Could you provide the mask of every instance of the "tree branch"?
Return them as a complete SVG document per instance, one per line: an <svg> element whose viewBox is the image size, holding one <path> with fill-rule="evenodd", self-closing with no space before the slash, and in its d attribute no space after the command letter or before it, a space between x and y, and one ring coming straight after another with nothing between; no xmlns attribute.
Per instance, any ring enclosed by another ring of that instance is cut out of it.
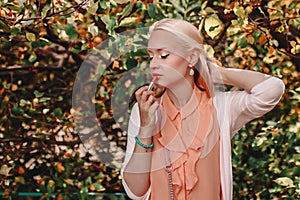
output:
<svg viewBox="0 0 300 200"><path fill-rule="evenodd" d="M71 6L66 8L65 9L60 11L54 12L54 5L52 5L52 13L48 14L47 14L45 18L55 16L57 15L64 16L71 14L77 10L78 9L85 5L89 2L89 0L85 0L80 3ZM10 21L16 21L13 24L15 25L24 21L37 20L41 20L42 18L42 16L40 16L24 18L24 14L19 20L18 18L4 17L0 16L0 20L3 20L7 22ZM65 14L60 14L66 12L71 9L76 9Z"/></svg>

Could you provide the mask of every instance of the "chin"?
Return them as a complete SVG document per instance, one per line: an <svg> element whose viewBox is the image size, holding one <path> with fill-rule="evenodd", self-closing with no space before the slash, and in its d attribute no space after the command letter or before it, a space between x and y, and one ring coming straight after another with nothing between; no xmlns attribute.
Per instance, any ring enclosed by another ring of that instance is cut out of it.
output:
<svg viewBox="0 0 300 200"><path fill-rule="evenodd" d="M166 89L167 88L163 86L158 84L155 84L153 91L154 91L154 95L153 96L157 98L161 96L162 96L162 95Z"/></svg>

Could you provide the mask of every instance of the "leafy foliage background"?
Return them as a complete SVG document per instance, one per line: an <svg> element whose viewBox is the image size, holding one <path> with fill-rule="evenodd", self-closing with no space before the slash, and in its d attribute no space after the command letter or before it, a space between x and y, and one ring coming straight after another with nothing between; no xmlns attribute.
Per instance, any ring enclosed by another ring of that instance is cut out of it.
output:
<svg viewBox="0 0 300 200"><path fill-rule="evenodd" d="M300 31L300 1L284 0L224 1L168 0L159 1L151 0L145 1L129 0L93 0L89 1L65 0L43 0L39 1L23 0L1 0L0 5L0 105L0 186L3 193L2 198L15 199L18 192L34 191L43 193L45 199L52 193L58 194L52 198L63 199L88 199L88 192L107 193L123 192L119 172L120 168L107 165L96 159L94 154L86 151L76 129L73 116L76 110L72 109L72 91L77 71L88 54L97 50L97 46L110 37L114 38L124 31L137 28L147 27L157 20L168 17L185 19L196 25L204 36L207 50L225 67L243 68L263 72L281 78L286 86L286 91L281 101L276 108L265 116L246 125L232 141L233 154L234 190L234 199L300 199L299 164L299 111ZM121 159L114 156L121 149L125 149L126 133L116 126L111 110L111 96L117 80L124 72L147 63L147 56L146 52L133 48L130 54L126 53L109 63L104 74L99 80L98 91L95 96L98 120L101 124L104 136L110 141L109 152L113 154L115 164L121 163ZM101 53L108 55L116 53L115 44L108 44L110 51ZM134 87L129 85L126 94L131 94ZM124 46L124 41L116 40L119 47ZM133 42L132 47L137 47L139 42ZM118 53L122 53L122 48L117 49ZM79 194L74 198L74 192Z"/></svg>

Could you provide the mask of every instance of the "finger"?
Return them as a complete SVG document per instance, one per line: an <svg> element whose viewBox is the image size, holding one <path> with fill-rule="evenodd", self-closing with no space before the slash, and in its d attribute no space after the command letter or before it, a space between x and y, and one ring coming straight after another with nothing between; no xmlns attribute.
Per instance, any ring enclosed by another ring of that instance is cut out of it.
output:
<svg viewBox="0 0 300 200"><path fill-rule="evenodd" d="M140 100L142 101L140 102L146 103L151 96L152 96L153 92L148 91L144 91L141 96Z"/></svg>
<svg viewBox="0 0 300 200"><path fill-rule="evenodd" d="M147 101L148 108L149 107L156 101L156 99L153 95L149 94Z"/></svg>
<svg viewBox="0 0 300 200"><path fill-rule="evenodd" d="M146 108L148 111L148 113L150 108L153 104L158 103L157 99L153 96L151 95L147 101L146 105L147 103L146 107L148 108Z"/></svg>
<svg viewBox="0 0 300 200"><path fill-rule="evenodd" d="M150 106L149 111L149 112L152 116L158 108L159 107L159 103L156 101Z"/></svg>
<svg viewBox="0 0 300 200"><path fill-rule="evenodd" d="M139 100L144 92L147 91L147 86L146 86L139 88L135 93L136 99Z"/></svg>

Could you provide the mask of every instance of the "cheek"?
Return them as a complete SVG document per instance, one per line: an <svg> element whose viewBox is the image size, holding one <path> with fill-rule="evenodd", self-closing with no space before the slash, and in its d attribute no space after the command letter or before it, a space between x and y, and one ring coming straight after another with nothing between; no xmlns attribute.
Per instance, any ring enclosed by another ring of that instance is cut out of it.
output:
<svg viewBox="0 0 300 200"><path fill-rule="evenodd" d="M158 83L165 87L167 87L176 82L180 80L185 79L187 67L184 62L181 63L177 62L175 63L170 63L164 67L163 72L164 76L158 81Z"/></svg>
<svg viewBox="0 0 300 200"><path fill-rule="evenodd" d="M171 63L170 68L171 68L170 70L174 72L172 73L177 73L184 76L186 72L187 68L187 62L183 59L179 59L175 60L175 61Z"/></svg>

